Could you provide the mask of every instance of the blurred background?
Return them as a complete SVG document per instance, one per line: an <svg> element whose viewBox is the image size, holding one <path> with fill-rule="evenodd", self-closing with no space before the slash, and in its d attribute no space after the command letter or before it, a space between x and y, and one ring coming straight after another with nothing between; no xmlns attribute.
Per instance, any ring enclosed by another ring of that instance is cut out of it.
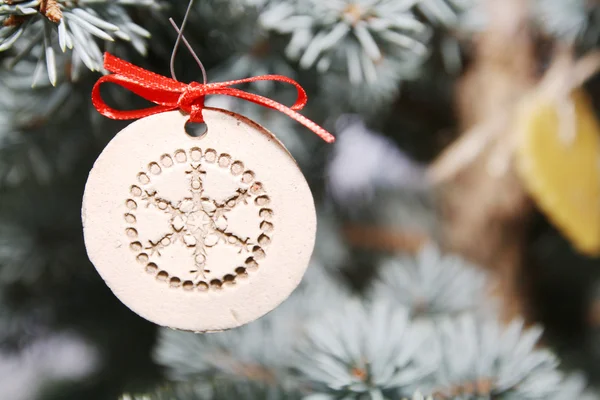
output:
<svg viewBox="0 0 600 400"><path fill-rule="evenodd" d="M197 335L158 327L134 314L112 294L86 256L80 215L84 184L95 160L112 137L129 123L102 118L90 103L91 88L102 72L102 52L108 51L146 69L169 76L169 60L176 36L168 17L180 24L189 2L182 0L0 0L0 385L0 400L38 400L347 399L594 399L600 394L600 127L598 120L600 52L600 2L593 0L196 0L184 33L206 67L211 82L268 74L283 74L300 82L310 96L304 114L331 131L338 139L331 146L283 114L236 99L214 96L206 104L238 112L269 129L286 144L308 180L317 206L318 230L314 255L303 282L287 301L263 318L233 331ZM291 105L295 99L293 87L258 81L242 88ZM188 51L181 47L175 65L179 81L201 81L201 72ZM145 102L119 87L108 88L109 104L125 110L140 107Z"/></svg>

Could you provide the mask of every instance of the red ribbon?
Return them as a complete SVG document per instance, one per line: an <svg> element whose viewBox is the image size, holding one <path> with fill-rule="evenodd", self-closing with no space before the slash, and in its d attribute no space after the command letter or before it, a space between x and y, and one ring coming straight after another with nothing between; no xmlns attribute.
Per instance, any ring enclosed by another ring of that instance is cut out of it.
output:
<svg viewBox="0 0 600 400"><path fill-rule="evenodd" d="M295 111L303 108L308 100L305 90L295 81L284 76L276 75L266 75L231 81L205 84L194 82L187 84L150 72L105 52L104 63L104 68L114 74L101 77L94 86L92 92L92 102L96 109L103 115L109 118L121 120L137 119L163 112L179 109L190 114L190 122L204 122L202 112L204 105L204 100L207 95L225 95L240 98L282 112L307 127L328 143L332 143L335 139L332 134L314 122ZM229 87L233 85L265 80L278 81L294 85L298 94L295 104L289 107L268 98ZM156 104L156 106L137 110L119 110L109 107L102 98L100 92L100 86L107 82L115 83L127 89L141 97Z"/></svg>

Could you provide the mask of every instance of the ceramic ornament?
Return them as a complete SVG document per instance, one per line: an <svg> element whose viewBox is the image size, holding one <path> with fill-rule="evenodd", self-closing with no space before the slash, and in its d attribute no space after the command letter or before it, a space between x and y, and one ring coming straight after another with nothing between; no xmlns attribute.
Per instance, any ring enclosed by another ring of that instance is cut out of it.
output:
<svg viewBox="0 0 600 400"><path fill-rule="evenodd" d="M90 259L108 286L121 301L139 315L159 325L197 332L217 331L237 327L260 317L273 309L289 296L301 280L310 260L315 241L316 217L313 199L306 181L292 156L275 136L247 118L228 111L203 107L192 111L206 123L207 131L201 138L187 135L185 127L191 116L179 110L160 112L137 120L116 135L100 155L90 173L83 198L82 215L85 243ZM93 91L94 104L105 116L120 116L116 111L108 108ZM189 94L184 90L174 108L181 108L181 98Z"/></svg>

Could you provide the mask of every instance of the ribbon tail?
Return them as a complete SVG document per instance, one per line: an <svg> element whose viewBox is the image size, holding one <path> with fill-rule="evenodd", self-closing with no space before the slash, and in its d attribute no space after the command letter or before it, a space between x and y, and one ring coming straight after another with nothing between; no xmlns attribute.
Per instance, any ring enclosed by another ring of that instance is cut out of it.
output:
<svg viewBox="0 0 600 400"><path fill-rule="evenodd" d="M300 123L311 130L328 143L332 143L335 141L335 137L329 132L316 123L297 112L293 109L276 101L259 95L248 93L239 89L229 88L226 88L209 93L216 95L226 95L243 99L281 112Z"/></svg>
<svg viewBox="0 0 600 400"><path fill-rule="evenodd" d="M281 104L282 108L278 110L284 113L290 117L297 121L315 133L321 138L328 143L332 143L335 141L335 137L329 132L313 121L309 119L288 107Z"/></svg>

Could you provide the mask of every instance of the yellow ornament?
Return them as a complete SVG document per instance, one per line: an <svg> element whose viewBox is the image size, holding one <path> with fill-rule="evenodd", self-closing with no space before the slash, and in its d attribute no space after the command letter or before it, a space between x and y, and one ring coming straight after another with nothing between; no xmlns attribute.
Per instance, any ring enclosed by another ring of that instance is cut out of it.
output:
<svg viewBox="0 0 600 400"><path fill-rule="evenodd" d="M525 186L540 208L571 242L578 251L591 256L600 254L600 127L591 104L583 90L577 89L561 103L551 96L540 94L528 101L520 111L518 118L517 167Z"/></svg>

